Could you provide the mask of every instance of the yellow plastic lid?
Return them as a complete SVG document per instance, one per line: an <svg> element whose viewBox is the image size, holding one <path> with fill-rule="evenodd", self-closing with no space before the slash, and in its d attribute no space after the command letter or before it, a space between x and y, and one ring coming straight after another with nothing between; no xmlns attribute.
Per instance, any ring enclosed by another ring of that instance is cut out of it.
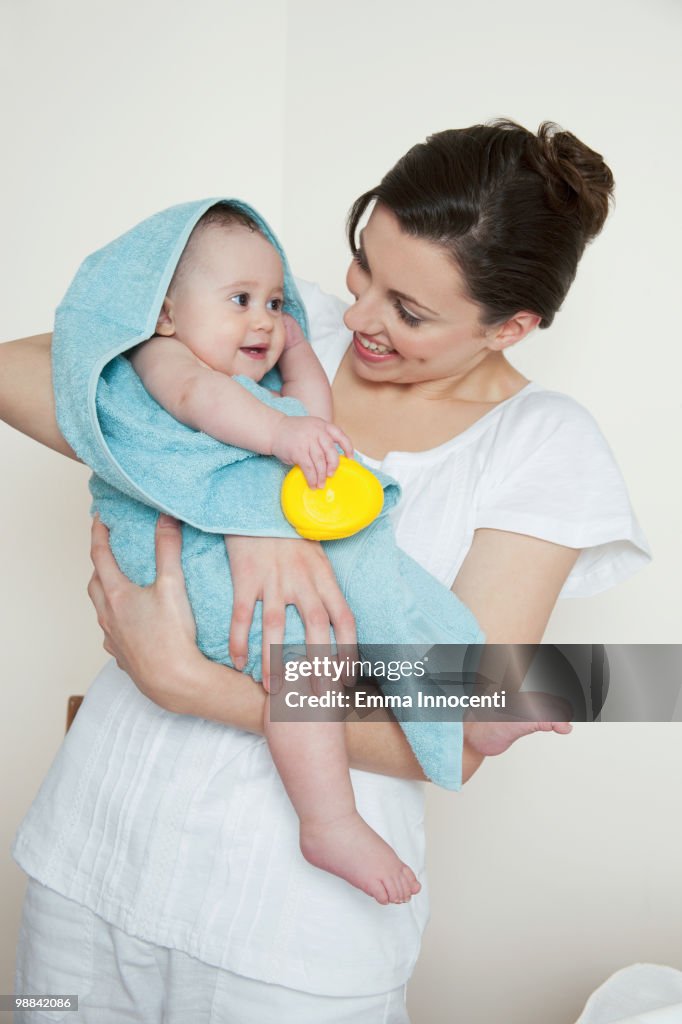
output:
<svg viewBox="0 0 682 1024"><path fill-rule="evenodd" d="M383 506L383 488L376 476L355 460L340 455L339 467L320 489L310 489L299 466L294 466L285 477L281 491L281 504L285 517L301 536L313 540L330 540L348 537L363 529L379 515Z"/></svg>

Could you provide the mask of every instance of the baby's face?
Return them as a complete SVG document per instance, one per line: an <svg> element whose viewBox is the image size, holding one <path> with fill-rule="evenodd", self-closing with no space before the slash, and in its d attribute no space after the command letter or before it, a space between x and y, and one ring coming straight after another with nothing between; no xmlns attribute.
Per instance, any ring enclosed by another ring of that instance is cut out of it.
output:
<svg viewBox="0 0 682 1024"><path fill-rule="evenodd" d="M164 313L172 318L173 336L182 342L204 363L213 369L231 375L245 375L258 382L277 362L283 350L285 338L283 315L283 268L277 252L263 236L241 224L228 226L210 225L192 242L187 265L173 284L164 303Z"/></svg>

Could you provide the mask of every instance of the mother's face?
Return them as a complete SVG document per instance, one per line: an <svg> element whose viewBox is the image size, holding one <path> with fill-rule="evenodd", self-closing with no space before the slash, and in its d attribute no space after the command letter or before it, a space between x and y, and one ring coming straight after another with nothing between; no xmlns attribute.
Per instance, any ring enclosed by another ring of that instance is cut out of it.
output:
<svg viewBox="0 0 682 1024"><path fill-rule="evenodd" d="M360 237L360 251L348 270L347 287L356 300L343 317L346 325L353 332L352 357L354 371L364 379L400 383L450 380L466 374L496 348L494 331L486 332L480 323L480 307L467 297L463 279L446 251L432 242L404 234L395 215L387 208L378 203Z"/></svg>

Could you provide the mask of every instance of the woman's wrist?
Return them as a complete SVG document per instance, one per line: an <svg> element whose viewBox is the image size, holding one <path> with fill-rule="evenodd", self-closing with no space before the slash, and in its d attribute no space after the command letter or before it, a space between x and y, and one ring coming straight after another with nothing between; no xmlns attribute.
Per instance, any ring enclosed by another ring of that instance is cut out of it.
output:
<svg viewBox="0 0 682 1024"><path fill-rule="evenodd" d="M179 714L195 716L257 734L263 735L263 716L266 697L263 688L250 677L241 672L208 659L197 649L194 657L188 659L174 671L171 690L164 695L163 705L166 709Z"/></svg>

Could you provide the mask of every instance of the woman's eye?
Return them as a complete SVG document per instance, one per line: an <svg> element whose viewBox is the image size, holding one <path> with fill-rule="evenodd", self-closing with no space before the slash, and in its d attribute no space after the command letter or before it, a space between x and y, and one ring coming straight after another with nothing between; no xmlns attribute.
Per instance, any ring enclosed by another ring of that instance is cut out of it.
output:
<svg viewBox="0 0 682 1024"><path fill-rule="evenodd" d="M362 271L369 274L369 267L364 254L363 250L359 250L353 254L353 259L357 264Z"/></svg>
<svg viewBox="0 0 682 1024"><path fill-rule="evenodd" d="M417 327L424 322L423 320L415 316L405 309L405 308L400 301L396 299L394 303L394 307L402 321L411 327Z"/></svg>
<svg viewBox="0 0 682 1024"><path fill-rule="evenodd" d="M248 306L249 300L249 293L240 293L231 297L231 301L240 306L244 308Z"/></svg>
<svg viewBox="0 0 682 1024"><path fill-rule="evenodd" d="M283 298L272 298L268 304L268 308L274 312L278 312L282 310L283 302Z"/></svg>

